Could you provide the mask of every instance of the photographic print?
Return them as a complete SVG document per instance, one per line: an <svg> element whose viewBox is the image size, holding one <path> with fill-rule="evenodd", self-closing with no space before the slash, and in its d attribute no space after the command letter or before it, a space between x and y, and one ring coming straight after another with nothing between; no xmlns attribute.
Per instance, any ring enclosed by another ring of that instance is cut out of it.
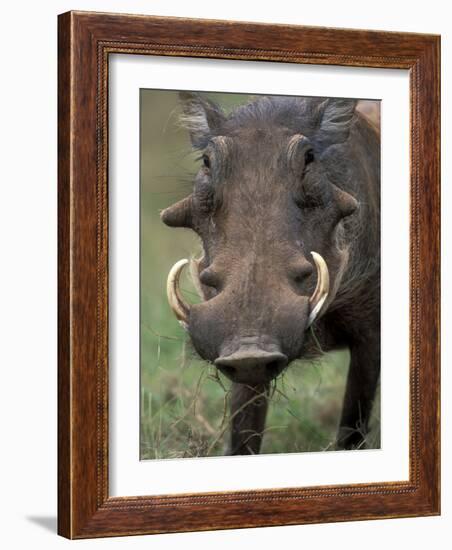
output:
<svg viewBox="0 0 452 550"><path fill-rule="evenodd" d="M67 539L439 515L440 511L440 96L440 39L439 35L83 12L60 14L58 31L58 532Z"/></svg>
<svg viewBox="0 0 452 550"><path fill-rule="evenodd" d="M323 97L299 97L142 89L140 93L141 190L140 194L141 334L140 456L141 460L372 449L380 449L380 101L366 99Z"/></svg>

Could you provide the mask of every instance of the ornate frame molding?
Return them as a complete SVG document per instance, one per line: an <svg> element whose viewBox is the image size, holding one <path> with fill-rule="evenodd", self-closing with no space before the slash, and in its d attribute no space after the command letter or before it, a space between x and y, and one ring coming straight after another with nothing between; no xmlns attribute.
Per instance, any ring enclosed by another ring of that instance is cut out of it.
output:
<svg viewBox="0 0 452 550"><path fill-rule="evenodd" d="M59 534L73 538L261 526L439 514L439 476L439 175L439 36L275 25L79 12L70 12L59 16L59 162L58 167L59 251L59 476ZM108 497L108 60L110 54L162 55L406 69L410 70L411 134L410 321L410 480L404 482L140 497Z"/></svg>

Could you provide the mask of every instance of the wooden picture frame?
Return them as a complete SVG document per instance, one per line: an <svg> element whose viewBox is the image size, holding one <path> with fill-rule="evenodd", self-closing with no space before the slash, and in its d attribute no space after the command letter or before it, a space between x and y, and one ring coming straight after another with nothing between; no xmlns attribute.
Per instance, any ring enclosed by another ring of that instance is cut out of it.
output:
<svg viewBox="0 0 452 550"><path fill-rule="evenodd" d="M440 161L440 37L432 35L351 30L82 12L69 12L59 16L58 109L58 207L59 211L58 274L59 309L58 322L58 532L65 537L77 538L234 528L433 515L440 514L440 373L439 369ZM410 448L408 481L279 489L133 497L109 497L108 485L108 93L109 54L124 54L195 57L404 69L410 73L410 165Z"/></svg>

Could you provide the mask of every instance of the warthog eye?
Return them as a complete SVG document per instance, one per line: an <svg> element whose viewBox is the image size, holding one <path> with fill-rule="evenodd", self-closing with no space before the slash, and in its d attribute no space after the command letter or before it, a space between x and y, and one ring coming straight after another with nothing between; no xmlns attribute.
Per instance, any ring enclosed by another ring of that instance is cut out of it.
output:
<svg viewBox="0 0 452 550"><path fill-rule="evenodd" d="M306 151L304 157L305 163L305 167L314 161L314 153L313 149L310 149Z"/></svg>
<svg viewBox="0 0 452 550"><path fill-rule="evenodd" d="M206 170L210 170L211 165L209 156L205 154L202 156L203 165Z"/></svg>

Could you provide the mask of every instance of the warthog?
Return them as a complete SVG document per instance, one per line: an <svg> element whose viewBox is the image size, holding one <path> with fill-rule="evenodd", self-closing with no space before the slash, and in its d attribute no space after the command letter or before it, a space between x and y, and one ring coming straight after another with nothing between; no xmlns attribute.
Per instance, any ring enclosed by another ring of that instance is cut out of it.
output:
<svg viewBox="0 0 452 550"><path fill-rule="evenodd" d="M260 451L267 409L270 383L293 361L300 358L314 358L329 350L349 347L351 358L336 446L342 449L359 448L364 444L372 405L379 379L380 361L380 133L356 108L356 100L265 96L237 108L228 116L215 104L201 95L182 92L183 124L189 129L193 147L201 152L202 162L190 195L162 212L162 221L169 226L190 228L200 236L203 249L202 258L192 262L194 282L204 300L193 306L185 301L179 289L179 276L188 260L181 260L171 269L167 283L168 298L175 315L187 331L198 354L232 380L230 454L254 454Z"/></svg>

